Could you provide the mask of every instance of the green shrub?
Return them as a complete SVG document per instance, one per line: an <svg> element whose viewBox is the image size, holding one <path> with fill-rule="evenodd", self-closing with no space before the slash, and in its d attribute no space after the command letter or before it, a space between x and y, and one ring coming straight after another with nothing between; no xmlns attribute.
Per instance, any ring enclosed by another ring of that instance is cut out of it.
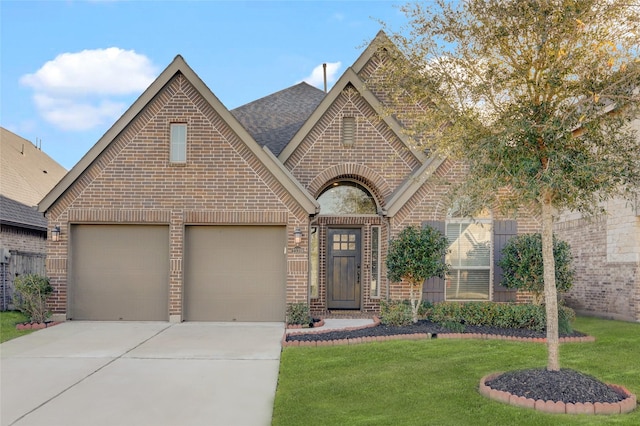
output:
<svg viewBox="0 0 640 426"><path fill-rule="evenodd" d="M541 303L544 290L542 249L541 234L524 234L516 236L510 239L502 250L503 256L499 263L503 270L503 279L501 284L507 288L531 291L535 296L536 303ZM553 250L555 262L555 268L556 286L559 293L567 291L573 284L574 271L571 265L572 258L569 244L553 237Z"/></svg>
<svg viewBox="0 0 640 426"><path fill-rule="evenodd" d="M308 325L312 323L312 319L310 315L309 307L306 303L298 302L299 303L288 304L286 314L287 324L294 325Z"/></svg>
<svg viewBox="0 0 640 426"><path fill-rule="evenodd" d="M464 303L454 302L441 302L436 304L430 309L428 319L451 329L451 325L455 323L462 325L487 326L506 328L522 328L543 332L546 328L546 313L544 305L528 304L519 305L508 303L486 302L468 302ZM565 306L559 306L559 329L561 334L568 334L572 332L571 322L576 318L573 310Z"/></svg>
<svg viewBox="0 0 640 426"><path fill-rule="evenodd" d="M17 277L14 281L14 286L15 292L13 296L15 307L28 316L31 322L41 323L46 321L50 315L46 305L46 301L48 297L53 291L48 278L35 274L25 274Z"/></svg>
<svg viewBox="0 0 640 426"><path fill-rule="evenodd" d="M394 326L405 326L413 323L413 318L411 306L410 304L404 301L388 301L382 300L380 306L381 309L380 314L380 320L382 324Z"/></svg>
<svg viewBox="0 0 640 426"><path fill-rule="evenodd" d="M462 304L457 302L439 302L441 303L436 303L431 311L431 315L430 319L434 322L441 324L452 322L463 323L463 319L461 311L462 309Z"/></svg>

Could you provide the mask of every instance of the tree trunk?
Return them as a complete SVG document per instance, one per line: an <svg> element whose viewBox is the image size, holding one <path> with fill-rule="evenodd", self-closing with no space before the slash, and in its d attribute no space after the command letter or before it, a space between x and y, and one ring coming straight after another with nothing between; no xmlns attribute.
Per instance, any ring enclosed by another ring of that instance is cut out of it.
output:
<svg viewBox="0 0 640 426"><path fill-rule="evenodd" d="M418 308L421 303L422 299L422 285L411 282L410 287L410 299L412 311L412 317L413 323L417 323L418 319Z"/></svg>
<svg viewBox="0 0 640 426"><path fill-rule="evenodd" d="M556 285L555 278L555 261L553 251L553 207L549 199L545 197L542 201L542 248L543 264L544 290L546 313L546 327L548 356L547 367L547 371L557 371L560 369L559 358L559 337L558 314L558 306Z"/></svg>

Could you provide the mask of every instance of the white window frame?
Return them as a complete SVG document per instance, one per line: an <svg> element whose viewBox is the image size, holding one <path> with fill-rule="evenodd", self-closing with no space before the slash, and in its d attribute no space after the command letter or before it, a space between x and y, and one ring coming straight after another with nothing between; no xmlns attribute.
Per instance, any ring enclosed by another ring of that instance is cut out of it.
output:
<svg viewBox="0 0 640 426"><path fill-rule="evenodd" d="M450 268L446 281L445 279L444 299L449 300L447 297L447 290L446 288L447 282L454 272L458 274L462 271L469 270L489 270L488 295L488 301L493 300L493 284L492 286L494 272L493 263L494 235L493 237L493 219L489 214L489 217L475 218L456 218L448 217L445 223L445 235L448 235L449 226L453 225L459 227L464 224L480 224L483 226L488 226L489 238L490 243L489 250L489 265L485 266L472 266L456 267L456 265L450 264ZM453 301L461 302L468 301L485 301L485 299L450 299ZM446 256L447 263L449 263L449 255Z"/></svg>
<svg viewBox="0 0 640 426"><path fill-rule="evenodd" d="M179 164L186 164L187 144L187 123L171 123L170 128L170 152L169 157L170 163Z"/></svg>
<svg viewBox="0 0 640 426"><path fill-rule="evenodd" d="M310 227L309 248L309 299L319 299L319 276L320 272L319 257L319 236L320 228L317 226ZM315 270L313 269L315 264Z"/></svg>
<svg viewBox="0 0 640 426"><path fill-rule="evenodd" d="M380 285L381 269L381 236L382 238L381 226L375 225L371 227L371 266L370 271L371 277L370 290L370 297L376 299L381 297ZM378 235L377 244L377 249L375 254L373 248L373 235L376 231ZM377 269L374 275L373 267L374 260L376 261ZM373 259L375 255L376 259Z"/></svg>

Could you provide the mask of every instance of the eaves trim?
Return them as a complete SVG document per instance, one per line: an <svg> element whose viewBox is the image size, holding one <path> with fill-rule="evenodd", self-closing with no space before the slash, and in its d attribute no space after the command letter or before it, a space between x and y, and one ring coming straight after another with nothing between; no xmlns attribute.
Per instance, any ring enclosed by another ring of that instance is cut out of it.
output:
<svg viewBox="0 0 640 426"><path fill-rule="evenodd" d="M422 166L409 176L404 182L390 197L386 202L387 208L386 207L387 217L394 217L400 210L420 188L435 172L445 160L444 158L430 157L422 164Z"/></svg>

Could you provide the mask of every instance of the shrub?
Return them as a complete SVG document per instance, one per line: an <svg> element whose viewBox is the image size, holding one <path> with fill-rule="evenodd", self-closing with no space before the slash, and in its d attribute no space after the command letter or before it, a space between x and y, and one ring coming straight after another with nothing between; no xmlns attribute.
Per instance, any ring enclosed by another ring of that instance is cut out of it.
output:
<svg viewBox="0 0 640 426"><path fill-rule="evenodd" d="M425 280L431 277L444 277L448 270L448 265L443 261L448 249L448 242L446 237L439 231L429 226L419 227L409 226L402 230L395 238L390 241L386 262L389 280L393 282L404 282L409 284L413 323L418 320L418 311L422 301L422 287Z"/></svg>
<svg viewBox="0 0 640 426"><path fill-rule="evenodd" d="M519 235L510 239L502 250L503 257L498 263L503 269L503 279L501 284L508 288L530 291L534 294L536 304L541 302L544 289L542 247L541 235L537 233ZM572 287L574 272L571 265L572 258L569 244L563 241L557 240L554 235L553 248L555 263L556 286L559 293L564 292Z"/></svg>
<svg viewBox="0 0 640 426"><path fill-rule="evenodd" d="M488 326L504 328L523 328L543 332L546 328L546 313L544 305L528 304L517 305L508 303L484 302L468 302L464 303L454 302L441 302L434 305L429 312L428 319L455 331L459 331L459 325L452 329L452 324L481 326ZM559 329L561 334L568 334L572 332L571 322L576 318L573 310L565 306L559 306Z"/></svg>
<svg viewBox="0 0 640 426"><path fill-rule="evenodd" d="M46 321L50 315L46 305L46 301L48 297L53 291L48 278L35 274L25 274L17 277L14 281L15 292L13 296L13 300L16 307L22 312L29 317L31 322L42 323Z"/></svg>
<svg viewBox="0 0 640 426"><path fill-rule="evenodd" d="M299 303L288 304L286 314L287 324L294 325L308 325L312 323L312 320L310 314L309 307L306 303L298 302Z"/></svg>
<svg viewBox="0 0 640 426"><path fill-rule="evenodd" d="M381 309L380 314L380 321L384 324L394 326L403 326L411 324L413 320L411 305L403 301L388 301L382 300L380 306Z"/></svg>

